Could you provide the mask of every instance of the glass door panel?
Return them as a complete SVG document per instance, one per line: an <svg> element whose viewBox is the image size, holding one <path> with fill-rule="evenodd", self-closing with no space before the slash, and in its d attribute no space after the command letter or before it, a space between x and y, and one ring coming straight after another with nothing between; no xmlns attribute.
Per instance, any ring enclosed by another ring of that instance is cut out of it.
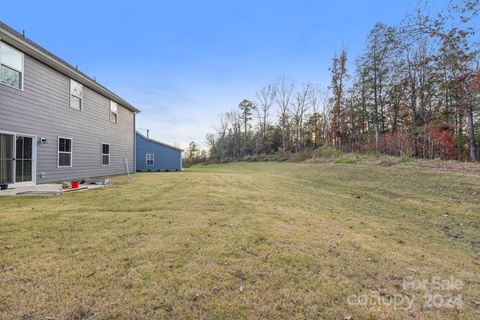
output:
<svg viewBox="0 0 480 320"><path fill-rule="evenodd" d="M14 139L13 135L4 134L0 134L0 184L10 184L14 183L13 176L13 164L14 166L13 151Z"/></svg>
<svg viewBox="0 0 480 320"><path fill-rule="evenodd" d="M32 157L33 139L30 137L16 136L16 153L15 168L16 166L15 179L16 183L23 182L28 182L32 181Z"/></svg>

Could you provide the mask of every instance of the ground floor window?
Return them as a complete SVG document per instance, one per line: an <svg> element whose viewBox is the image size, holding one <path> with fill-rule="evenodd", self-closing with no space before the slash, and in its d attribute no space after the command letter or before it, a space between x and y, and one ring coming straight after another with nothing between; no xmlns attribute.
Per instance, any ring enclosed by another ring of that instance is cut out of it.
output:
<svg viewBox="0 0 480 320"><path fill-rule="evenodd" d="M146 154L146 165L149 166L154 166L155 155L153 154Z"/></svg>
<svg viewBox="0 0 480 320"><path fill-rule="evenodd" d="M72 139L70 138L59 137L58 140L58 167L71 167L72 165Z"/></svg>
<svg viewBox="0 0 480 320"><path fill-rule="evenodd" d="M108 144L102 144L102 165L107 166L111 165L110 164L110 145Z"/></svg>

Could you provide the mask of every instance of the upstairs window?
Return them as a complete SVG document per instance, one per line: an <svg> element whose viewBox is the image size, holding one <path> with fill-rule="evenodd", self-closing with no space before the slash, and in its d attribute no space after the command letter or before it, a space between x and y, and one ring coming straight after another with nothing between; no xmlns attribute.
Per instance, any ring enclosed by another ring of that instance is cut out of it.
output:
<svg viewBox="0 0 480 320"><path fill-rule="evenodd" d="M0 83L18 89L22 90L23 88L24 57L22 53L0 41Z"/></svg>
<svg viewBox="0 0 480 320"><path fill-rule="evenodd" d="M72 167L72 139L68 138L59 137L58 140L58 167Z"/></svg>
<svg viewBox="0 0 480 320"><path fill-rule="evenodd" d="M110 101L110 110L109 117L111 122L113 123L117 123L118 121L118 106L116 102L112 101Z"/></svg>
<svg viewBox="0 0 480 320"><path fill-rule="evenodd" d="M81 111L83 110L83 86L79 83L73 80L70 80L70 106L71 108L76 110Z"/></svg>
<svg viewBox="0 0 480 320"><path fill-rule="evenodd" d="M154 166L155 155L153 154L146 154L146 165L149 166Z"/></svg>
<svg viewBox="0 0 480 320"><path fill-rule="evenodd" d="M110 145L108 144L102 144L102 165L105 166L109 166L110 164Z"/></svg>

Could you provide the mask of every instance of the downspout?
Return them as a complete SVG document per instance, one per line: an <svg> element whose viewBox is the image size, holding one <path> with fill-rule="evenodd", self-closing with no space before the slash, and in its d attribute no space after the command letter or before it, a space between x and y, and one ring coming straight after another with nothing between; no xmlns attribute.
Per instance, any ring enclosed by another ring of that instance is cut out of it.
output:
<svg viewBox="0 0 480 320"><path fill-rule="evenodd" d="M132 167L133 173L136 172L136 114L134 111L133 116L133 129L134 127L133 134L134 147L133 150L133 169Z"/></svg>

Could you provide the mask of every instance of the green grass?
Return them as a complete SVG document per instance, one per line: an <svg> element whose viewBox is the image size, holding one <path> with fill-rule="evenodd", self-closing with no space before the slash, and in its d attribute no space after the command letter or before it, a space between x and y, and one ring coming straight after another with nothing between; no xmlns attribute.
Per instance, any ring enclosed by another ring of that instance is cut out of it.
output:
<svg viewBox="0 0 480 320"><path fill-rule="evenodd" d="M475 175L443 173L404 167L341 163L308 164L267 162L198 166L181 173L143 173L134 175L132 184L127 184L125 177L115 178L113 187L50 197L0 198L0 319L6 319L208 319L342 319L348 315L358 319L480 319L480 178ZM417 291L401 286L406 277L422 280L455 278L463 282L462 289L454 291ZM416 298L411 310L386 304L349 305L347 297L373 294L385 299L399 296ZM427 294L461 295L463 308L425 308L425 298Z"/></svg>

